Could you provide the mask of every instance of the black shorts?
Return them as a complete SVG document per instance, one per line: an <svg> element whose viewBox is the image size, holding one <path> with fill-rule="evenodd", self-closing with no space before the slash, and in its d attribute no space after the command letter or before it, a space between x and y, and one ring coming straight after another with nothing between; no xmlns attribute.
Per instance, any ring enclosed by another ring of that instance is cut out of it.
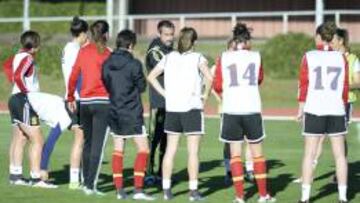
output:
<svg viewBox="0 0 360 203"><path fill-rule="evenodd" d="M26 94L22 93L18 93L11 96L8 102L8 107L10 112L11 122L13 125L21 123L31 126L39 126L40 124L39 118L38 116L31 106L27 99Z"/></svg>
<svg viewBox="0 0 360 203"><path fill-rule="evenodd" d="M245 138L245 140L250 143L257 143L262 141L265 137L263 127L263 123L261 114L257 113L256 114L242 115L223 114L222 116L220 136L220 140L227 143L236 142L243 142Z"/></svg>
<svg viewBox="0 0 360 203"><path fill-rule="evenodd" d="M187 112L166 112L165 118L164 131L169 134L179 134L183 133L187 135L201 135L205 133L204 124L204 118L202 110L198 109L194 109Z"/></svg>
<svg viewBox="0 0 360 203"><path fill-rule="evenodd" d="M80 127L80 101L76 101L76 108L75 112L71 112L69 108L68 107L68 102L65 102L65 106L66 110L68 113L72 121L71 126L70 124L70 128L73 127Z"/></svg>
<svg viewBox="0 0 360 203"><path fill-rule="evenodd" d="M347 124L345 115L343 116L318 116L313 114L307 113L304 114L303 129L303 135L306 136L321 136L325 134L329 135L327 136L332 136L343 135L347 133Z"/></svg>
<svg viewBox="0 0 360 203"><path fill-rule="evenodd" d="M135 112L125 111L119 111L119 109L115 110L117 111L111 110L109 111L108 122L112 133L111 134L115 137L125 138L142 137L146 137L147 135L146 129L144 125L143 113L135 114L133 113Z"/></svg>

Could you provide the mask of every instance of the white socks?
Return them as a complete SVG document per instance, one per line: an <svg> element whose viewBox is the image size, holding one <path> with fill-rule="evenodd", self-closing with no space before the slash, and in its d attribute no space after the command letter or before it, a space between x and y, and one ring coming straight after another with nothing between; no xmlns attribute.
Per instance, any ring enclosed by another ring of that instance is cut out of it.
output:
<svg viewBox="0 0 360 203"><path fill-rule="evenodd" d="M172 188L171 187L171 180L169 179L163 179L162 182L162 187L164 190Z"/></svg>
<svg viewBox="0 0 360 203"><path fill-rule="evenodd" d="M245 163L245 167L247 172L252 171L254 171L253 162L254 161L246 161Z"/></svg>
<svg viewBox="0 0 360 203"><path fill-rule="evenodd" d="M345 185L338 185L339 200L346 201L347 201L347 186Z"/></svg>
<svg viewBox="0 0 360 203"><path fill-rule="evenodd" d="M23 170L22 172L22 166L18 166L10 165L9 168L9 173L13 175L22 175Z"/></svg>
<svg viewBox="0 0 360 203"><path fill-rule="evenodd" d="M40 172L35 172L31 171L30 173L30 177L33 179L40 179L41 177Z"/></svg>
<svg viewBox="0 0 360 203"><path fill-rule="evenodd" d="M189 180L189 189L192 190L197 190L198 188L198 180Z"/></svg>
<svg viewBox="0 0 360 203"><path fill-rule="evenodd" d="M80 174L80 169L78 168L70 168L70 183L77 183L79 182Z"/></svg>
<svg viewBox="0 0 360 203"><path fill-rule="evenodd" d="M310 197L311 185L307 184L302 184L301 200L301 201L305 201L309 200Z"/></svg>

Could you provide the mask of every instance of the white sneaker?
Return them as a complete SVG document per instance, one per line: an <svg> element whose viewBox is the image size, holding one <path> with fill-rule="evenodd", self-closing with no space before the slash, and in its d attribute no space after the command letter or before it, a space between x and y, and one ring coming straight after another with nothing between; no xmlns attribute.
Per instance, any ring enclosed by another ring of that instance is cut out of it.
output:
<svg viewBox="0 0 360 203"><path fill-rule="evenodd" d="M99 196L106 196L106 194L105 193L100 191L96 189L94 191L93 189L93 194Z"/></svg>
<svg viewBox="0 0 360 203"><path fill-rule="evenodd" d="M29 186L30 184L24 179L19 179L15 180L11 180L8 182L12 185L23 186Z"/></svg>
<svg viewBox="0 0 360 203"><path fill-rule="evenodd" d="M152 196L147 194L142 191L138 191L140 192L135 192L132 198L135 200L139 200L150 201L155 201L153 200L157 199Z"/></svg>
<svg viewBox="0 0 360 203"><path fill-rule="evenodd" d="M88 187L83 187L83 191L85 194L86 195L90 195L94 194L94 191L90 189L86 188Z"/></svg>
<svg viewBox="0 0 360 203"><path fill-rule="evenodd" d="M58 186L54 184L41 180L42 181L34 182L32 185L32 187L41 188L54 189L58 188Z"/></svg>
<svg viewBox="0 0 360 203"><path fill-rule="evenodd" d="M242 199L237 197L233 200L233 203L244 203L246 202Z"/></svg>
<svg viewBox="0 0 360 203"><path fill-rule="evenodd" d="M272 202L276 202L276 199L272 197L268 194L266 196L262 197L261 196L258 200L258 203L265 203Z"/></svg>

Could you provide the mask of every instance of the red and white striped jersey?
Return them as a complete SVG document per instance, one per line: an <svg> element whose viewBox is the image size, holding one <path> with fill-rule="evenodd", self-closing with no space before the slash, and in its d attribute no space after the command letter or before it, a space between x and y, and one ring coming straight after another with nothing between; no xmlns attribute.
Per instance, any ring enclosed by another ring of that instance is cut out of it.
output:
<svg viewBox="0 0 360 203"><path fill-rule="evenodd" d="M17 54L16 54L13 60L12 66L13 70L13 78L14 84L12 92L12 94L15 94L21 92L25 93L32 92L36 92L40 90L36 67L34 60L32 55L26 52L21 52Z"/></svg>
<svg viewBox="0 0 360 203"><path fill-rule="evenodd" d="M261 112L261 100L258 85L263 81L263 73L260 53L255 51L245 50L239 50L235 51L225 51L217 61L215 73L214 86L215 91L219 94L222 94L223 101L222 112L229 114L236 114L243 115Z"/></svg>
<svg viewBox="0 0 360 203"><path fill-rule="evenodd" d="M313 50L306 53L303 57L300 71L299 82L299 91L298 100L301 102L305 102L304 112L320 116L327 115L345 115L344 103L346 103L348 98L348 66L343 54L337 51L332 51L330 47L319 46L317 50Z"/></svg>

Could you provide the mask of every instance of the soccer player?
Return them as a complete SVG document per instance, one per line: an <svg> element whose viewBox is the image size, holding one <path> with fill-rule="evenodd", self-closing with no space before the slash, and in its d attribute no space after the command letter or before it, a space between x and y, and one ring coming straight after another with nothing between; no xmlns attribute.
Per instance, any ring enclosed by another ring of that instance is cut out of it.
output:
<svg viewBox="0 0 360 203"><path fill-rule="evenodd" d="M70 178L69 189L79 189L80 185L80 169L81 157L83 146L84 138L83 131L80 126L80 115L79 106L80 108L79 94L81 82L81 75L80 78L77 80L75 94L76 106L77 108L73 114L69 109L68 111L72 119L72 124L71 129L74 134L74 140L71 152L70 159L70 172L69 170ZM69 77L81 46L82 46L88 41L87 38L88 25L87 22L75 16L72 22L71 21L70 31L73 37L72 41L67 43L63 50L62 61L62 70L64 78L66 90L68 89L68 85ZM67 94L66 92L65 98Z"/></svg>
<svg viewBox="0 0 360 203"><path fill-rule="evenodd" d="M82 155L84 184L84 191L88 196L89 194L104 195L96 189L98 177L100 171L102 159L108 132L107 128L108 124L107 120L108 116L109 101L108 94L101 79L101 71L103 62L109 57L111 51L106 45L108 38L109 24L105 21L100 20L94 22L90 28L92 41L81 47L71 73L68 84L68 94L67 96L68 106L71 111L75 113L76 107L75 93L77 81L81 73L82 79L80 93L80 122L84 132L84 146Z"/></svg>
<svg viewBox="0 0 360 203"><path fill-rule="evenodd" d="M262 143L265 136L263 126L261 111L261 101L259 91L259 86L263 79L263 69L259 52L251 51L251 34L249 28L244 24L238 23L233 30L235 40L237 44L237 50L224 52L216 65L217 67L215 73L214 84L214 88L217 93L222 95L223 102L222 111L223 114L221 124L220 140L226 143L230 143L232 180L235 188L236 194L235 202L240 203L244 202L244 186L243 165L241 159L242 143L245 138L249 145L252 154L254 165L254 172L259 194L258 202L276 202L268 193L267 188L266 162L262 150Z"/></svg>
<svg viewBox="0 0 360 203"><path fill-rule="evenodd" d="M30 92L35 92L39 91L39 84L37 74L37 67L34 58L35 53L39 50L40 44L40 37L38 33L33 31L26 31L21 36L20 43L21 41L22 48L7 64L12 67L12 81L14 84L11 96L8 103L11 119L13 126L13 138L10 147L10 183L17 185L25 185L29 184L24 179L22 173L22 167L23 151L28 139L30 142L29 152L30 166L30 184L34 187L52 188L52 184L42 180L40 170L40 161L43 144L43 140L40 128L40 124L38 116L34 111L27 100L26 94Z"/></svg>
<svg viewBox="0 0 360 203"><path fill-rule="evenodd" d="M212 78L207 61L202 54L194 51L194 45L197 39L197 34L194 28L186 27L180 31L178 42L177 50L170 53L164 57L160 61L148 76L148 80L158 93L165 97L166 104L165 131L167 134L167 146L163 162L163 174L162 185L164 192L164 199L167 200L174 198L171 192L171 176L176 152L181 134L185 134L187 138L188 154L188 162L189 184L190 193L189 201L197 201L203 199L198 191L199 147L202 136L204 132L203 103L202 98L206 99L207 95L202 96L202 89L203 75L206 80L206 88L208 93L211 86ZM164 72L164 88L156 78Z"/></svg>
<svg viewBox="0 0 360 203"><path fill-rule="evenodd" d="M71 120L67 111L66 110L64 100L60 97L55 95L39 92L30 92L26 94L26 98L34 112L37 114L41 121L44 121L47 125L51 127L49 134L48 133L47 139L43 147L42 152L40 166L42 179L47 181L48 177L48 168L51 154L58 139L62 133L64 131L68 129L71 123ZM52 188L57 188L57 185L48 185Z"/></svg>
<svg viewBox="0 0 360 203"><path fill-rule="evenodd" d="M299 105L298 120L303 122L303 134L305 142L302 169L302 190L300 203L309 202L313 172L312 165L322 136L327 135L330 139L336 167L336 173L338 182L339 202L347 202L346 191L347 193L347 160L345 154L345 146L344 142L347 131L346 127L345 116L346 111L345 106L348 101L349 78L348 73L348 64L343 54L338 51L334 51L330 45L336 32L336 25L332 22L328 22L319 26L316 31L316 40L317 50L313 50L306 52L302 59L299 76Z"/></svg>
<svg viewBox="0 0 360 203"><path fill-rule="evenodd" d="M346 105L346 120L348 124L351 122L353 103L357 101L357 97L355 91L355 90L360 88L360 67L359 60L356 55L350 52L349 40L348 31L345 29L337 28L336 33L332 41L332 46L335 50L339 51L344 54L347 60L349 68L349 90L348 101ZM323 144L326 137L323 136L320 141L313 164L313 168L315 168L322 153L323 148ZM345 137L345 156L348 152L348 148L347 143ZM336 183L336 174L331 178L331 182ZM293 182L301 183L301 178L298 179Z"/></svg>
<svg viewBox="0 0 360 203"><path fill-rule="evenodd" d="M149 184L153 184L162 177L162 162L166 147L166 133L164 132L165 110L165 99L150 86L149 91L150 107L149 130L150 134L149 139L151 143L150 152L150 160L148 166L147 172L147 176L144 181ZM146 56L146 66L148 73L156 66L165 55L173 51L173 46L175 27L172 22L167 20L163 20L158 23L157 28L159 36L152 41L149 46ZM159 154L158 169L156 174L154 173L155 159L156 150L159 145ZM163 74L157 78L162 86L164 83L164 76Z"/></svg>
<svg viewBox="0 0 360 203"><path fill-rule="evenodd" d="M225 169L225 184L232 184L232 180L230 163L231 157L230 148L230 144L228 143L224 143L223 153ZM245 164L246 174L245 178L249 181L253 181L254 180L253 171L253 165L250 148L247 146L245 149L245 157L246 159ZM227 46L227 51L235 51L236 49L237 44L234 38L232 38L228 41ZM218 103L218 110L221 114L221 105L222 101L221 100L221 95L216 94L216 91L212 90L211 93L213 94L216 99ZM214 76L216 68L216 64L211 68L211 72ZM220 57L219 57L215 60L220 60ZM216 62L216 63L220 63L218 62L220 61Z"/></svg>
<svg viewBox="0 0 360 203"><path fill-rule="evenodd" d="M145 130L143 114L143 108L141 100L141 94L146 90L146 81L141 62L133 56L133 50L136 43L136 34L129 30L123 30L117 35L116 44L116 49L104 63L102 73L102 79L106 88L109 93L110 101L109 124L111 130L113 134L114 145L114 149L112 157L113 181L117 191L117 199L126 199L127 197L123 184L123 162L125 143L126 139L133 138L137 149L137 154L134 165L134 183L135 189L133 197L134 200L142 200L153 201L153 197L145 193L143 189L145 172L147 164L149 149L147 135Z"/></svg>

